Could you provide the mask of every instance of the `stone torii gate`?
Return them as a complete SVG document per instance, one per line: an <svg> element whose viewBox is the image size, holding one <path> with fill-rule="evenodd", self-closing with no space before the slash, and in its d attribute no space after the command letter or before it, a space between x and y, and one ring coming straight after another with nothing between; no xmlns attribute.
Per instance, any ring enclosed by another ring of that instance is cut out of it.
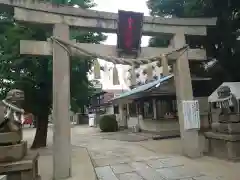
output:
<svg viewBox="0 0 240 180"><path fill-rule="evenodd" d="M54 179L61 179L71 176L71 151L70 132L69 109L70 100L69 55L67 51L56 42L41 41L21 41L21 54L46 55L53 55L53 106L54 128L54 151L53 155ZM97 31L115 33L117 32L117 14L83 9L63 6L59 7L52 6L51 4L39 3L30 3L25 1L15 0L0 0L0 6L2 5L14 7L14 16L16 20L31 23L39 23L53 27L53 36L69 42L69 27L75 27ZM166 19L162 18L144 17L143 31L143 35L147 35L152 36L162 34L169 36L171 40L171 47L167 48L143 48L140 57L145 58L156 56L181 48L186 45L185 35L195 35L206 36L206 26L214 26L216 22L216 18L202 19L186 19L174 18ZM206 59L206 52L202 49L191 49L178 58L178 55L170 55L167 59L178 60L174 62L174 68L176 91L178 103L178 113L184 154L190 157L199 157L201 154L199 147L198 130L184 131L184 119L182 109L182 100L192 100L193 96L189 66L188 60L202 61ZM92 50L104 56L117 56L116 47L92 44L85 44L77 44L88 51ZM168 64L165 59L164 63L165 69ZM78 54L73 48L72 54Z"/></svg>

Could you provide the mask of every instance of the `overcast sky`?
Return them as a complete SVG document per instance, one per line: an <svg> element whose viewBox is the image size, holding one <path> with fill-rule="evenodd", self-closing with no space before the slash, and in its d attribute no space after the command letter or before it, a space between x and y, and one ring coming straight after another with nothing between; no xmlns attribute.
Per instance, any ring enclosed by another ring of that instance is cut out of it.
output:
<svg viewBox="0 0 240 180"><path fill-rule="evenodd" d="M148 0L94 0L94 2L98 5L92 9L109 12L113 12L117 13L119 9L120 10L126 10L144 13L145 17L149 15L149 11L147 7L146 2ZM115 87L112 83L112 72L108 73L107 72L105 73L101 72L101 80L100 80L103 85L104 90L105 89L117 89L121 88L124 89L128 88L125 82L124 77L126 77L126 74L125 74L122 66L118 66L120 85L116 86ZM116 34L105 34L109 36L108 37L104 44L112 45L116 45L117 39L117 38ZM149 37L143 37L142 40L142 45L140 46L144 47L148 46ZM101 66L106 66L110 67L114 66L110 63L106 63L105 61L100 61ZM90 79L94 78L92 77L94 76L90 75Z"/></svg>

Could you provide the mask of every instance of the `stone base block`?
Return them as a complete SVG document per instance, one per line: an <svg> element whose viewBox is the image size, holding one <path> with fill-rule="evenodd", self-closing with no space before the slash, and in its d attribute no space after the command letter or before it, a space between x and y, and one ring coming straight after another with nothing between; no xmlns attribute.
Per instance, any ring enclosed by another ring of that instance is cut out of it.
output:
<svg viewBox="0 0 240 180"><path fill-rule="evenodd" d="M18 161L10 163L0 163L0 174L4 174L7 175L7 180L40 180L40 177L38 173L38 157L39 157L38 153L30 152L20 161Z"/></svg>
<svg viewBox="0 0 240 180"><path fill-rule="evenodd" d="M240 115L236 114L231 114L227 115L219 115L219 122L240 122Z"/></svg>
<svg viewBox="0 0 240 180"><path fill-rule="evenodd" d="M12 162L21 160L26 154L27 152L27 142L25 141L23 141L18 144L6 146L0 146L0 163L3 162Z"/></svg>
<svg viewBox="0 0 240 180"><path fill-rule="evenodd" d="M216 122L212 123L212 131L221 133L230 134L240 134L240 123L225 123Z"/></svg>
<svg viewBox="0 0 240 180"><path fill-rule="evenodd" d="M208 146L208 150L207 154L210 155L223 159L225 159L233 161L239 161L240 159L240 135L231 135L213 132L206 132L205 134L207 146Z"/></svg>
<svg viewBox="0 0 240 180"><path fill-rule="evenodd" d="M0 133L0 145L3 144L16 144L21 141L22 141L22 130L16 132L12 132Z"/></svg>

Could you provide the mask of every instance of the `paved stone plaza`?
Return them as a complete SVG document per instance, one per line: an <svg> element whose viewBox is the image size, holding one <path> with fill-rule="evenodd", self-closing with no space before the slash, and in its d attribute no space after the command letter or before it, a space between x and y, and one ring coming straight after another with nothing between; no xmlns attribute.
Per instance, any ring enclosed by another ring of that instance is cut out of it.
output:
<svg viewBox="0 0 240 180"><path fill-rule="evenodd" d="M161 158L155 157L156 158L151 158L140 161L135 161L127 163L121 163L101 167L97 167L96 170L97 175L100 180L133 180L176 180L180 179L187 180L208 180L206 179L213 180L220 180L220 177L212 177L208 176L203 173L197 171L193 171L193 169L185 167L183 163L174 157L165 158Z"/></svg>
<svg viewBox="0 0 240 180"><path fill-rule="evenodd" d="M72 128L72 143L74 167L78 172L84 180L93 180L97 178L92 175L94 171L87 162L88 155L89 153L96 173L99 180L237 180L239 179L237 175L240 167L240 163L233 163L209 157L205 157L193 160L181 156L180 151L181 153L180 147L181 143L179 139L174 139L154 141L149 134L134 134L125 132L109 133L100 133L98 129L85 126L77 126ZM50 167L52 163L51 155L52 137L52 131L50 127L48 141L49 147L45 149L40 150L40 172L43 180L51 180L52 167ZM24 138L27 139L30 144L34 136L34 129L26 128L24 131ZM73 179L79 180L79 176ZM82 150L87 148L87 152Z"/></svg>

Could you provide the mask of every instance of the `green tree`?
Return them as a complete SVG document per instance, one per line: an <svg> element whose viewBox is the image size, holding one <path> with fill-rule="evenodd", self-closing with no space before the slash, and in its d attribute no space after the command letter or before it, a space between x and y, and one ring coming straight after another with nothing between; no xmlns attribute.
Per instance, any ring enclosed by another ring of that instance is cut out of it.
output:
<svg viewBox="0 0 240 180"><path fill-rule="evenodd" d="M147 3L148 7L150 10L150 14L153 16L165 16L184 17L211 17L215 16L215 11L212 11L213 7L213 1L211 0L162 0L148 0Z"/></svg>
<svg viewBox="0 0 240 180"><path fill-rule="evenodd" d="M216 0L154 0L148 0L147 4L150 10L151 15L155 16L159 16L188 17L218 17L216 28L208 28L208 34L207 38L197 37L195 40L203 42L203 44L207 49L208 56L211 58L216 58L217 62L212 71L211 69L211 74L214 80L219 82L226 81L240 81L240 75L238 72L238 68L240 64L239 60L240 56L239 45L237 38L239 34L240 24L239 18L240 6L240 0L224 0L222 1ZM150 46L161 46L166 39L160 37L151 39ZM190 37L192 42L194 41L193 37Z"/></svg>
<svg viewBox="0 0 240 180"><path fill-rule="evenodd" d="M14 21L12 11L8 9L0 12L0 35L0 84L1 92L0 90L1 97L4 97L7 91L12 88L19 88L25 91L25 110L34 114L37 120L37 128L35 138L31 148L46 147L47 130L48 124L48 116L51 112L52 104L52 57L19 55L19 50L20 40L45 40L53 33L47 29L45 29L40 25L25 25ZM91 59L84 57L73 57L71 60L71 107L74 112L88 103L88 98L91 94L92 91L91 84L88 80L87 75L91 67L93 58ZM99 43L106 38L106 37L99 33L71 30L71 38L77 39L77 42L88 42ZM88 8L94 5L91 0L73 0L71 1L65 1L65 4L70 5L76 4L83 8ZM56 1L53 3L61 3L61 1Z"/></svg>

